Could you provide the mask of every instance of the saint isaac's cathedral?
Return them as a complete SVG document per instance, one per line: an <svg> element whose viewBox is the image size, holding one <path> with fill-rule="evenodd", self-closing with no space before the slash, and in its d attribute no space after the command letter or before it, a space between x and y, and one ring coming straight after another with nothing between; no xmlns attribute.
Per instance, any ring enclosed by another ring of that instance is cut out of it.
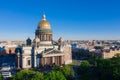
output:
<svg viewBox="0 0 120 80"><path fill-rule="evenodd" d="M71 49L71 45L64 41L65 40L61 37L57 40L59 41L54 41L52 38L53 33L51 27L49 23L46 19L46 16L44 15L43 14L42 19L38 24L37 28L35 32L35 39L32 41L29 37L26 41L26 45L20 47L21 51L16 51L17 56L16 59L17 66L19 69L23 69L40 68L41 66L50 65L58 65L63 66L61 65L71 64L72 62L72 56Z"/></svg>

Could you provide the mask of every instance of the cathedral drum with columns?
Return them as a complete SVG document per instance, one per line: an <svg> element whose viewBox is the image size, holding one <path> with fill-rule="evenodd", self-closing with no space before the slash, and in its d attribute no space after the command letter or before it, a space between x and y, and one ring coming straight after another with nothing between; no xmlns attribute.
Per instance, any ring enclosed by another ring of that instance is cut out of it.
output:
<svg viewBox="0 0 120 80"><path fill-rule="evenodd" d="M59 38L58 41L53 41L52 36L52 32L51 27L49 23L48 21L47 23L46 17L44 14L43 17L41 21L39 23L36 31L35 32L35 39L32 41L29 37L26 41L26 45L24 46L19 46L17 51L16 52L17 56L16 61L17 61L17 65L18 69L23 69L40 68L41 66L43 67L47 65L59 65L61 66L67 64L71 64L72 62L72 56L71 49L71 45L66 43L62 37Z"/></svg>

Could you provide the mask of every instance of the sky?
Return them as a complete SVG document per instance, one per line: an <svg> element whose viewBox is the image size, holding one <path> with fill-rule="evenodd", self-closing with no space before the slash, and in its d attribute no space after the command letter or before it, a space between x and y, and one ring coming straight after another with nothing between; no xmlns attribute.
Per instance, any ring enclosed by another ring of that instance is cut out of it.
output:
<svg viewBox="0 0 120 80"><path fill-rule="evenodd" d="M25 40L29 37L32 39L34 39L35 33L35 31L37 28L38 23L41 21L43 13L44 14L46 14L47 21L50 23L52 31L53 31L53 39L57 40L59 37L63 37L64 39L71 40L101 40L116 39L120 39L120 0L0 0L0 40Z"/></svg>

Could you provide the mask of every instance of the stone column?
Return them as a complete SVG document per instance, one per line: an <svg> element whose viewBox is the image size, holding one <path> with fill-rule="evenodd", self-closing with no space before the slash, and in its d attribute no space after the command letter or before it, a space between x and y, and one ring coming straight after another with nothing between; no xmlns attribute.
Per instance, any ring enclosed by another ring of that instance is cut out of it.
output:
<svg viewBox="0 0 120 80"><path fill-rule="evenodd" d="M41 40L41 34L40 36L40 42Z"/></svg>
<svg viewBox="0 0 120 80"><path fill-rule="evenodd" d="M52 39L52 33L51 35L51 41Z"/></svg>
<svg viewBox="0 0 120 80"><path fill-rule="evenodd" d="M62 63L63 65L64 63L64 56L61 57Z"/></svg>
<svg viewBox="0 0 120 80"><path fill-rule="evenodd" d="M49 41L49 35L47 33L47 41Z"/></svg>
<svg viewBox="0 0 120 80"><path fill-rule="evenodd" d="M55 57L53 55L52 59L52 63L55 63Z"/></svg>
<svg viewBox="0 0 120 80"><path fill-rule="evenodd" d="M40 63L43 67L44 65L44 60L43 59L45 58L40 58Z"/></svg>
<svg viewBox="0 0 120 80"><path fill-rule="evenodd" d="M49 36L49 42L50 40L50 34Z"/></svg>
<svg viewBox="0 0 120 80"><path fill-rule="evenodd" d="M35 69L37 65L36 64L36 55L34 55L34 67Z"/></svg>
<svg viewBox="0 0 120 80"><path fill-rule="evenodd" d="M46 58L44 56L44 66L46 63Z"/></svg>
<svg viewBox="0 0 120 80"><path fill-rule="evenodd" d="M52 40L52 36L50 34L50 42Z"/></svg>
<svg viewBox="0 0 120 80"><path fill-rule="evenodd" d="M45 65L45 56L43 59L43 65Z"/></svg>
<svg viewBox="0 0 120 80"><path fill-rule="evenodd" d="M23 55L22 56L22 68L25 68L26 63L25 63Z"/></svg>
<svg viewBox="0 0 120 80"><path fill-rule="evenodd" d="M59 61L60 62L59 60L60 58L58 55L58 65L60 65Z"/></svg>
<svg viewBox="0 0 120 80"><path fill-rule="evenodd" d="M41 41L43 41L43 35L41 35Z"/></svg>
<svg viewBox="0 0 120 80"><path fill-rule="evenodd" d="M46 39L46 35L44 33L44 42Z"/></svg>
<svg viewBox="0 0 120 80"><path fill-rule="evenodd" d="M63 56L59 56L59 63L61 67L62 62L61 57Z"/></svg>
<svg viewBox="0 0 120 80"><path fill-rule="evenodd" d="M17 68L20 69L20 56L18 54L17 59Z"/></svg>

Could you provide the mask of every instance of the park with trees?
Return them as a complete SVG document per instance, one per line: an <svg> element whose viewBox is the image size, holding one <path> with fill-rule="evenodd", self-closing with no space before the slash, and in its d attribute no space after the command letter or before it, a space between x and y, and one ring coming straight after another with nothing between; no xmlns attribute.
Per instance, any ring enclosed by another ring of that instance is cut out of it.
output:
<svg viewBox="0 0 120 80"><path fill-rule="evenodd" d="M108 59L104 59L93 56L91 58L90 57L88 61L83 61L79 67L78 68L78 72L77 72L80 76L79 80L120 80L120 54L118 54L113 57L114 58Z"/></svg>

